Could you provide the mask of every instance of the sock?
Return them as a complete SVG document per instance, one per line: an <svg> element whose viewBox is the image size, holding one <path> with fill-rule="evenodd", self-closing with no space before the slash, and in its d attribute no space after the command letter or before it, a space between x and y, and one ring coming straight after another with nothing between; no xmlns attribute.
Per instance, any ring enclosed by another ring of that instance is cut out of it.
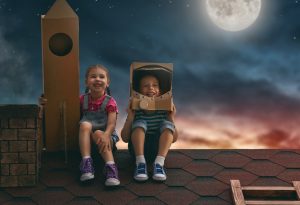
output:
<svg viewBox="0 0 300 205"><path fill-rule="evenodd" d="M91 156L84 156L81 158L86 159L91 158Z"/></svg>
<svg viewBox="0 0 300 205"><path fill-rule="evenodd" d="M136 157L136 165L140 163L146 163L146 161L144 155L139 155L137 156Z"/></svg>
<svg viewBox="0 0 300 205"><path fill-rule="evenodd" d="M115 162L113 161L107 161L106 164L115 164Z"/></svg>
<svg viewBox="0 0 300 205"><path fill-rule="evenodd" d="M157 156L154 162L156 165L156 163L162 165L160 166L164 166L165 157L161 156Z"/></svg>

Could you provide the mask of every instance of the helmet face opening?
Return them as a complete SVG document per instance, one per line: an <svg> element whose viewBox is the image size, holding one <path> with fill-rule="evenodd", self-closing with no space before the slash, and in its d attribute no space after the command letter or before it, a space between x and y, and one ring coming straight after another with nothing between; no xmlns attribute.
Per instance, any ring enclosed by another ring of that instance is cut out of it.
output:
<svg viewBox="0 0 300 205"><path fill-rule="evenodd" d="M165 63L133 62L130 68L130 86L131 108L138 111L140 109L145 110L172 110L173 101L172 90L172 84L173 64L169 63ZM150 97L140 94L140 85L141 79L146 76L152 76L156 77L159 82L160 96Z"/></svg>
<svg viewBox="0 0 300 205"><path fill-rule="evenodd" d="M172 74L171 70L167 69L167 68L155 65L148 65L150 66L145 66L138 68L133 71L132 88L135 92L140 92L140 83L141 79L145 76L153 76L157 78L159 82L159 86L161 94L162 95L170 91L171 91L172 78Z"/></svg>

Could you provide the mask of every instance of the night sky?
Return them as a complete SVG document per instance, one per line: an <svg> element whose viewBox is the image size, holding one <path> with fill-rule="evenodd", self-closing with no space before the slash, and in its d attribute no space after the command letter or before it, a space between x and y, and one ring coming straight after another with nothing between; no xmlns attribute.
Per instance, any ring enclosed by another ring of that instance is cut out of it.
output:
<svg viewBox="0 0 300 205"><path fill-rule="evenodd" d="M105 65L111 72L111 91L119 106L119 116L117 126L120 132L125 117L129 94L129 66L134 61L174 63L173 88L174 99L177 109L177 126L180 131L180 140L172 147L199 148L300 148L300 0L263 0L260 14L256 22L246 29L238 32L224 31L211 22L207 14L203 0L70 0L68 2L77 14L80 22L80 54L81 92L84 91L84 73L87 66L98 63ZM34 0L19 1L15 0L0 0L0 104L36 104L38 97L42 92L41 21L41 15L45 15L55 0L38 1Z"/></svg>

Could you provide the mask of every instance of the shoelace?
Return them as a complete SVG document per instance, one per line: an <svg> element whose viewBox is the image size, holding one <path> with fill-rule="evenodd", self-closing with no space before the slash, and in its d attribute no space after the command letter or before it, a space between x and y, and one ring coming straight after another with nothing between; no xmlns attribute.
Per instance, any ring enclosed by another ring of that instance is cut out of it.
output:
<svg viewBox="0 0 300 205"><path fill-rule="evenodd" d="M117 178L115 179L119 178L117 176L116 169L115 165L106 165L105 170L106 168L106 174L107 178Z"/></svg>
<svg viewBox="0 0 300 205"><path fill-rule="evenodd" d="M87 159L83 161L83 165L81 171L84 172L93 172L92 163L93 162L89 159Z"/></svg>
<svg viewBox="0 0 300 205"><path fill-rule="evenodd" d="M146 170L145 164L138 164L137 171L138 174L142 174L146 173L145 168Z"/></svg>
<svg viewBox="0 0 300 205"><path fill-rule="evenodd" d="M156 173L161 174L165 173L164 172L163 169L160 165L156 164L155 167Z"/></svg>

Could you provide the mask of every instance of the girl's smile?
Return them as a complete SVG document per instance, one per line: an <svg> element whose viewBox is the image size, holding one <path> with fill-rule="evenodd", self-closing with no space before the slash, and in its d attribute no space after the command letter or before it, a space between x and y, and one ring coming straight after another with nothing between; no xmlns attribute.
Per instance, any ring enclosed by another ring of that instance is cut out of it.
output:
<svg viewBox="0 0 300 205"><path fill-rule="evenodd" d="M92 95L95 95L100 96L104 95L105 91L109 84L109 81L106 74L106 73L107 72L100 68L95 68L91 69L86 80L86 85L90 90Z"/></svg>

